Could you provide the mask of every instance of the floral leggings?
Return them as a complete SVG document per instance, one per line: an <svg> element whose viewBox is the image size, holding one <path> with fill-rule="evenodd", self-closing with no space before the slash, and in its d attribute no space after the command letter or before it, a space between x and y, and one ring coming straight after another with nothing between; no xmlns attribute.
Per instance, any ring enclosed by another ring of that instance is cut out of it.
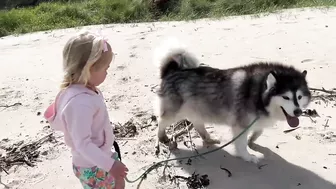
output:
<svg viewBox="0 0 336 189"><path fill-rule="evenodd" d="M113 177L107 172L101 169L96 167L88 168L83 168L73 165L73 170L76 176L80 181L84 189L114 189L115 187L115 181ZM114 153L112 157L116 160L119 160L118 154Z"/></svg>

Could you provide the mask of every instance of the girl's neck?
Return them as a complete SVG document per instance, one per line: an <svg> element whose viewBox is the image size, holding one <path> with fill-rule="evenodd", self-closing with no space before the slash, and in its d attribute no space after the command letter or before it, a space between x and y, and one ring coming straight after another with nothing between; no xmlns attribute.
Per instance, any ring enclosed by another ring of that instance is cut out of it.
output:
<svg viewBox="0 0 336 189"><path fill-rule="evenodd" d="M74 83L72 84L78 85L82 85L89 89L90 90L91 90L96 93L99 94L99 93L96 87L92 85L88 84L86 85L82 83Z"/></svg>
<svg viewBox="0 0 336 189"><path fill-rule="evenodd" d="M96 87L89 84L85 86L87 87L87 88L93 91L98 94L98 91Z"/></svg>

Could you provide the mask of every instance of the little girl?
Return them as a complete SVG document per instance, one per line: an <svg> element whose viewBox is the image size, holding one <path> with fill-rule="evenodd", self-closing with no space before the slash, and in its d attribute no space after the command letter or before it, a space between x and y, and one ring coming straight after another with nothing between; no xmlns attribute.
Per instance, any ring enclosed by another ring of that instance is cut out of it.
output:
<svg viewBox="0 0 336 189"><path fill-rule="evenodd" d="M62 85L61 90L56 97L55 102L48 107L44 114L45 118L49 121L51 127L64 133L65 143L71 148L73 167L74 173L81 183L84 189L121 189L125 188L125 178L128 170L124 164L120 162L117 153L111 151L115 138L107 110L102 93L97 87L105 80L110 63L114 58L114 54L109 44L102 37L86 31L69 39L63 50L63 68L65 73Z"/></svg>

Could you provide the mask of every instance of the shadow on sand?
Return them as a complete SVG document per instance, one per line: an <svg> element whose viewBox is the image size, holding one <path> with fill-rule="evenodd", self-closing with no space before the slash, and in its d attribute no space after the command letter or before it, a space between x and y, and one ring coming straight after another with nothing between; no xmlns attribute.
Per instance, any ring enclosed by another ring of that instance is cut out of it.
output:
<svg viewBox="0 0 336 189"><path fill-rule="evenodd" d="M256 144L255 143L253 149L265 155L265 159L260 163L266 165L259 169L257 165L245 162L239 158L234 157L225 151L221 150L215 152L204 156L205 160L202 157L193 159L191 165L187 165L186 160L182 162L181 167L191 175L196 171L196 173L201 175L206 174L209 176L210 182L209 189L295 189L301 188L304 189L336 189L336 186L332 183L320 177L313 172L288 162L269 149ZM183 157L192 155L196 152L183 149L173 152L176 157ZM228 177L228 173L219 167L227 168L232 173L232 177ZM205 148L198 149L200 153L210 150Z"/></svg>

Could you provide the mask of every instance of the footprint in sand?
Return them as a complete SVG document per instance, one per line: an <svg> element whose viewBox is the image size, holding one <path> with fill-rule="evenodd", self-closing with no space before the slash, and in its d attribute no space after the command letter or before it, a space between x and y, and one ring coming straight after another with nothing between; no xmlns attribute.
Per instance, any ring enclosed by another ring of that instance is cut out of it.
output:
<svg viewBox="0 0 336 189"><path fill-rule="evenodd" d="M301 61L301 63L305 63L313 61L313 59L305 59Z"/></svg>
<svg viewBox="0 0 336 189"><path fill-rule="evenodd" d="M10 108L17 108L23 104L20 101L21 97L23 97L23 92L21 91L12 90L11 88L7 87L2 87L0 91L0 108L5 108L3 109Z"/></svg>
<svg viewBox="0 0 336 189"><path fill-rule="evenodd" d="M127 68L127 66L125 65L120 65L119 67L118 65L116 69L121 71Z"/></svg>
<svg viewBox="0 0 336 189"><path fill-rule="evenodd" d="M14 97L14 99L21 98L23 96L23 92L21 91L16 91L12 89L9 87L3 87L2 89L1 87L0 94L0 99L3 100L13 99Z"/></svg>
<svg viewBox="0 0 336 189"><path fill-rule="evenodd" d="M119 84L125 84L129 82L132 78L131 76L125 76L120 79L119 80Z"/></svg>
<svg viewBox="0 0 336 189"><path fill-rule="evenodd" d="M126 96L124 95L113 95L112 97L108 98L106 98L106 102L108 105L110 107L115 110L119 109L119 106L116 104L118 104L124 100L125 98L126 100Z"/></svg>

